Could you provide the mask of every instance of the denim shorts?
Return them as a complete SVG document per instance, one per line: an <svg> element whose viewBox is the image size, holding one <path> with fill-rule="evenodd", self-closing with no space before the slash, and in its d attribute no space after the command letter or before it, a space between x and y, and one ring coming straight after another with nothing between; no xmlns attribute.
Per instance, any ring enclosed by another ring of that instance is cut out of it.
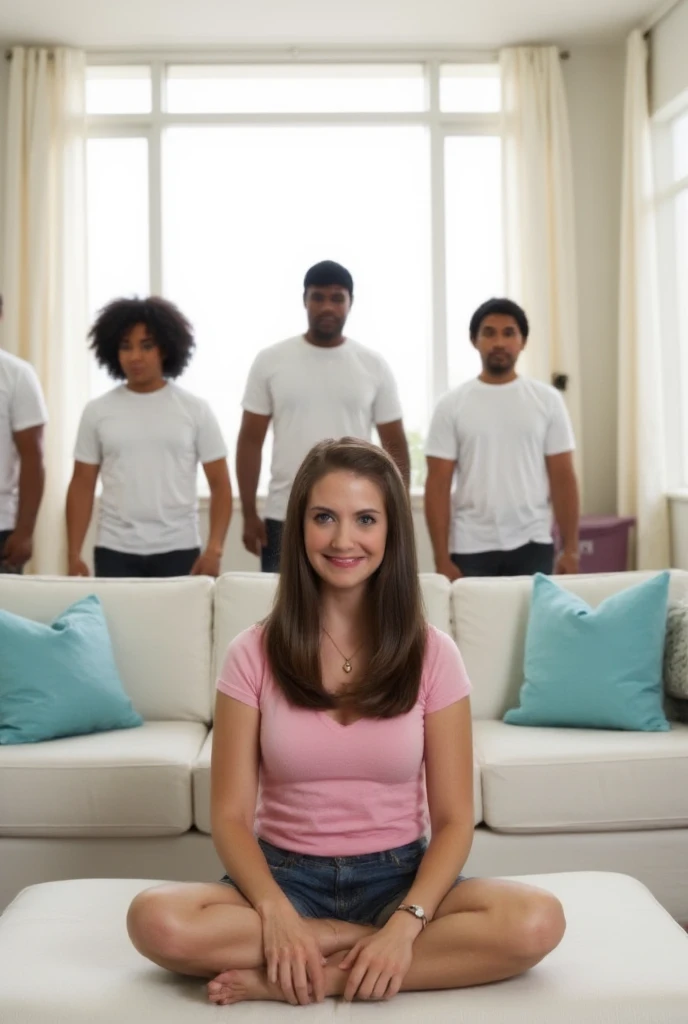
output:
<svg viewBox="0 0 688 1024"><path fill-rule="evenodd" d="M403 899L413 884L420 862L427 848L427 840L423 838L397 848L381 852L354 856L328 857L299 854L278 848L259 838L258 840L274 879L302 917L336 919L358 924L382 926ZM220 881L238 888L226 874ZM460 875L455 884L464 879Z"/></svg>

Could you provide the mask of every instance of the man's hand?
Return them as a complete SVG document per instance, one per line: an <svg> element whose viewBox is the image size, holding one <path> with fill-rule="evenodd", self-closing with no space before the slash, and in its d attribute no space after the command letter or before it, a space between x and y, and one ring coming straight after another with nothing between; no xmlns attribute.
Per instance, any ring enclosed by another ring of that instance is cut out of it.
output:
<svg viewBox="0 0 688 1024"><path fill-rule="evenodd" d="M448 557L435 565L437 573L444 575L448 578L450 582L460 579L463 575L460 570L451 559L452 558Z"/></svg>
<svg viewBox="0 0 688 1024"><path fill-rule="evenodd" d="M244 518L244 524L242 538L245 549L253 555L260 556L261 549L268 546L266 527L262 519L257 514Z"/></svg>
<svg viewBox="0 0 688 1024"><path fill-rule="evenodd" d="M70 576L87 577L91 575L88 567L78 554L77 556L69 556L68 561L68 575Z"/></svg>
<svg viewBox="0 0 688 1024"><path fill-rule="evenodd" d="M16 529L7 539L0 555L0 564L10 570L15 572L20 570L31 558L33 551L32 537L20 534Z"/></svg>
<svg viewBox="0 0 688 1024"><path fill-rule="evenodd" d="M190 575L205 575L214 577L218 577L221 572L221 552L210 551L206 550L200 554L191 568Z"/></svg>
<svg viewBox="0 0 688 1024"><path fill-rule="evenodd" d="M580 559L578 552L568 552L564 551L557 558L555 569L555 574L578 574Z"/></svg>

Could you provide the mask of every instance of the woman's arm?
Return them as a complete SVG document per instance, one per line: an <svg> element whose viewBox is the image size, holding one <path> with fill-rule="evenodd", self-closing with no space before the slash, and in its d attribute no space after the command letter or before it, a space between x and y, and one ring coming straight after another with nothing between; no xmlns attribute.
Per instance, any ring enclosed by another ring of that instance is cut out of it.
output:
<svg viewBox="0 0 688 1024"><path fill-rule="evenodd" d="M445 708L425 716L425 756L426 782L432 832L430 843L421 863L413 885L403 902L422 906L429 920L433 917L439 905L451 888L466 861L473 841L474 825L473 784L473 754L470 701L467 696Z"/></svg>
<svg viewBox="0 0 688 1024"><path fill-rule="evenodd" d="M423 907L427 918L431 919L450 890L468 855L473 837L473 798L472 779L473 759L469 697L464 697L445 708L425 715L425 756L426 782L432 829L432 837L411 888L404 898L404 903ZM342 969L351 971L344 992L344 1000L352 1000L361 989L366 999L372 991L386 992L386 998L397 993L411 964L413 943L422 929L421 923L406 912L395 913L378 932L359 941L339 965Z"/></svg>
<svg viewBox="0 0 688 1024"><path fill-rule="evenodd" d="M211 830L215 847L226 871L252 905L259 911L268 904L284 904L288 901L274 880L253 831L258 785L260 711L219 691L216 699L211 764Z"/></svg>
<svg viewBox="0 0 688 1024"><path fill-rule="evenodd" d="M279 982L288 1002L294 1005L323 1001L325 994L324 973L320 951L313 935L275 881L253 832L260 762L260 711L218 691L216 703L211 764L211 830L215 847L228 874L259 914L263 929L263 943L269 981Z"/></svg>

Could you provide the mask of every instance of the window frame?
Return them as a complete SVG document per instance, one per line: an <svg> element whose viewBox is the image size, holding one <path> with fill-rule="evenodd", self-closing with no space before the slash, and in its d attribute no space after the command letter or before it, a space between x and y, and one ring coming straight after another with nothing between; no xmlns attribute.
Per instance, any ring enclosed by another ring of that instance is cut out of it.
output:
<svg viewBox="0 0 688 1024"><path fill-rule="evenodd" d="M682 194L688 195L688 173L676 179L673 172L673 148L672 133L674 122L688 114L688 95L681 104L655 114L651 120L651 133L654 179L655 183L653 201L657 241L658 292L662 355L662 381L666 451L667 488L670 493L688 493L688 395L684 395L684 381L688 387L688 322L682 324L680 314L679 284L677 274L677 201Z"/></svg>
<svg viewBox="0 0 688 1024"><path fill-rule="evenodd" d="M149 241L149 278L151 294L163 294L162 136L166 127L189 125L262 125L423 126L430 130L431 341L427 404L431 411L449 387L445 182L445 141L448 137L485 135L503 138L502 113L467 113L445 112L440 109L440 69L443 64L499 65L498 54L492 50L470 52L414 50L356 51L289 50L281 51L260 50L235 52L159 52L155 53L120 51L87 53L87 66L145 66L151 69L151 112L143 114L95 114L87 116L87 138L144 137L148 139ZM240 64L420 64L424 67L427 95L427 110L420 112L398 113L324 113L304 114L284 113L176 114L165 111L164 95L167 65ZM505 265L505 245L501 256Z"/></svg>

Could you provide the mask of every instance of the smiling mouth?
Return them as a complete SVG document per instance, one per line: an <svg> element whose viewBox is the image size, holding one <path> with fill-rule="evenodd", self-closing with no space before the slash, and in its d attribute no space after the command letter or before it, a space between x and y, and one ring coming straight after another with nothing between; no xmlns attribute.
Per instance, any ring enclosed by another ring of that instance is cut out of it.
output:
<svg viewBox="0 0 688 1024"><path fill-rule="evenodd" d="M363 561L363 556L348 557L330 556L325 556L327 560L338 567L347 568L353 567Z"/></svg>

